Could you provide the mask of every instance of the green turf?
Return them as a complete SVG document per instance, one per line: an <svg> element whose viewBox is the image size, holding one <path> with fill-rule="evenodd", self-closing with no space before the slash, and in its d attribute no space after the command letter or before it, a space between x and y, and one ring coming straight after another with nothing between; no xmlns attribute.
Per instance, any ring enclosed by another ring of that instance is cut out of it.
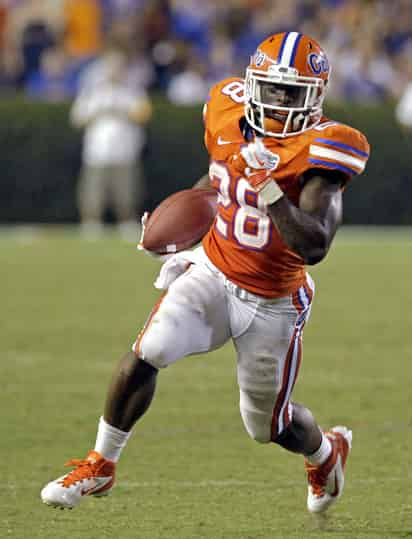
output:
<svg viewBox="0 0 412 539"><path fill-rule="evenodd" d="M0 325L1 432L0 538L87 538L194 539L251 539L332 537L337 538L412 537L411 449L412 445L412 290L411 279L412 243L410 230L402 233L374 231L341 233L326 261L311 270L318 287L311 321L306 328L304 360L294 397L311 407L323 427L344 423L354 429L354 445L347 471L346 494L323 521L310 517L305 510L305 479L300 458L271 445L260 445L247 438L239 416L233 352L230 345L212 354L187 359L160 374L157 394L151 409L139 425L119 465L117 486L108 499L88 499L74 511L58 511L42 505L38 494L44 483L62 473L64 460L83 456L93 444L106 389L115 362L128 349L158 294L152 285L158 263L134 251L134 246L111 236L93 243L80 240L73 232L47 232L35 237L0 235L0 278L2 315Z"/></svg>

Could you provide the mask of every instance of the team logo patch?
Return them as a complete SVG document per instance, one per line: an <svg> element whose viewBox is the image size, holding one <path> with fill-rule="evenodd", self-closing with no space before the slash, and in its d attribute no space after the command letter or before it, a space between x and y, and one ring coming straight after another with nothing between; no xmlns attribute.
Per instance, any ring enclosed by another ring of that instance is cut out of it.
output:
<svg viewBox="0 0 412 539"><path fill-rule="evenodd" d="M307 59L308 63L314 74L319 75L322 73L329 73L329 63L327 59L323 54L312 53L309 54Z"/></svg>
<svg viewBox="0 0 412 539"><path fill-rule="evenodd" d="M257 49L252 59L252 63L259 67L265 63L266 58L266 54L261 51L262 50Z"/></svg>

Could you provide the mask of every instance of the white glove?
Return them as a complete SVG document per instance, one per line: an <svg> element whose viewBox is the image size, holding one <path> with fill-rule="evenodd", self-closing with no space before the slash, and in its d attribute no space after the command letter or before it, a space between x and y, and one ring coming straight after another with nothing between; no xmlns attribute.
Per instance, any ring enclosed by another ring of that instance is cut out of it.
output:
<svg viewBox="0 0 412 539"><path fill-rule="evenodd" d="M193 251L188 250L172 255L165 255L170 257L162 266L159 274L154 283L155 288L165 290L181 275L188 269L190 265L198 261L198 255Z"/></svg>
<svg viewBox="0 0 412 539"><path fill-rule="evenodd" d="M138 250L142 250L147 252L149 252L144 249L143 244L145 230L148 219L150 214L146 211L141 218L141 235L137 247Z"/></svg>
<svg viewBox="0 0 412 539"><path fill-rule="evenodd" d="M247 144L241 150L241 156L247 166L244 170L245 175L249 183L259 194L267 205L271 205L285 195L275 180L271 177L271 173L277 168L280 160L279 156L266 148L261 138L256 137L254 142Z"/></svg>
<svg viewBox="0 0 412 539"><path fill-rule="evenodd" d="M261 170L263 169L271 172L277 168L280 160L279 155L275 154L265 147L264 143L260 137L256 137L255 141L244 146L241 150L241 154L249 168L257 170ZM253 173L255 171L245 171L246 175Z"/></svg>

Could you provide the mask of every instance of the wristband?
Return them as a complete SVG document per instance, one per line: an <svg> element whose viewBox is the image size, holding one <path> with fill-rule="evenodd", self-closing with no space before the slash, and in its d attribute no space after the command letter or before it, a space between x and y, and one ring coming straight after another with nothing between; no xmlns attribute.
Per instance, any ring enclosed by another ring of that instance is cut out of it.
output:
<svg viewBox="0 0 412 539"><path fill-rule="evenodd" d="M284 196L284 193L279 186L275 180L269 180L264 186L260 191L259 189L259 194L263 199L266 205L271 205Z"/></svg>

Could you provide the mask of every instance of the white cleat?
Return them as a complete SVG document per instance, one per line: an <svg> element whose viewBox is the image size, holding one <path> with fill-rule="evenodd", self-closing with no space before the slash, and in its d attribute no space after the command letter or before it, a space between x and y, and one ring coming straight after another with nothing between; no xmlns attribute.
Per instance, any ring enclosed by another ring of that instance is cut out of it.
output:
<svg viewBox="0 0 412 539"><path fill-rule="evenodd" d="M309 512L314 513L321 513L327 510L341 496L344 486L344 470L347 458L351 449L352 439L352 432L345 427L341 426L337 426L325 433L332 445L332 452L328 459L321 465L315 466L305 461L305 467L308 477L308 488L307 507Z"/></svg>
<svg viewBox="0 0 412 539"><path fill-rule="evenodd" d="M105 459L98 453L94 451L89 451L87 458L82 460L76 459L70 461L65 465L76 467L69 474L62 476L46 485L41 492L41 500L46 504L55 507L71 509L80 503L85 496L93 495L97 497L109 494L115 479L115 463Z"/></svg>

